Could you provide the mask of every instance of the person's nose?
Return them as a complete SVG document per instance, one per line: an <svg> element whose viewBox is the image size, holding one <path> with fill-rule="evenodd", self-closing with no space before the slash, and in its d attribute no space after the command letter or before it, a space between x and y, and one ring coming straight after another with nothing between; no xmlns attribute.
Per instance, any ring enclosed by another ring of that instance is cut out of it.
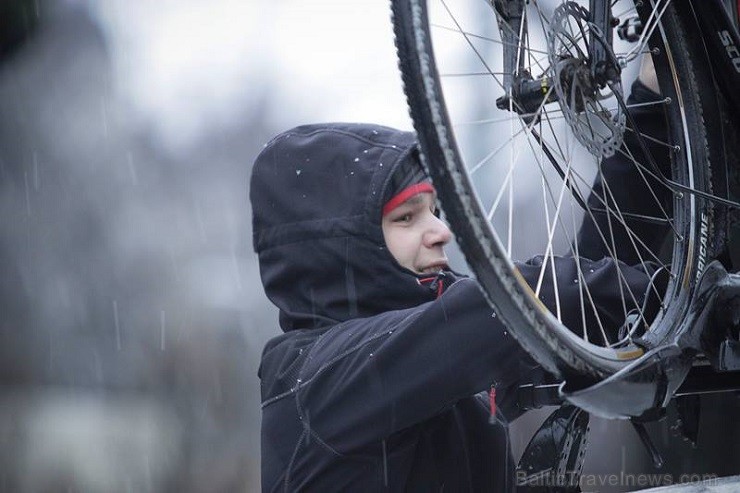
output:
<svg viewBox="0 0 740 493"><path fill-rule="evenodd" d="M446 223L436 216L431 216L430 223L428 229L424 236L425 245L430 248L437 246L441 246L443 247L450 242L453 236L451 231Z"/></svg>

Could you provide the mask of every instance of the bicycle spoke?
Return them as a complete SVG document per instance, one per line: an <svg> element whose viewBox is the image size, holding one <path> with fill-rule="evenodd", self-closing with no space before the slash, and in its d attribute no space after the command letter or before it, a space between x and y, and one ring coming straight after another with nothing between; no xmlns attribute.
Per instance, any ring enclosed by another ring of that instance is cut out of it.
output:
<svg viewBox="0 0 740 493"><path fill-rule="evenodd" d="M441 78L465 77L482 76L489 77L487 76L493 75L502 76L507 74L503 72L490 72L492 73L484 72L471 72L469 73L451 73L439 74Z"/></svg>
<svg viewBox="0 0 740 493"><path fill-rule="evenodd" d="M555 292L556 303L559 303L559 291L557 281L555 276L553 238L555 226L560 224L569 245L576 243L576 248L574 255L577 272L577 279L579 283L579 300L581 307L582 326L584 339L588 341L588 337L586 321L585 302L583 295L585 289L590 305L593 310L600 330L603 335L605 343L609 343L606 333L600 318L580 265L580 256L577 250L577 242L571 242L570 238L563 224L557 221L561 209L564 192L566 186L570 189L571 195L571 199L579 193L572 190L572 180L565 179L562 184L556 207L555 216L551 224L548 216L548 241L542 267L540 269L538 277L537 286L535 292L539 295L544 277L544 273L549 262L553 275L553 288ZM573 171L571 166L572 160L572 156L566 160L567 164L567 176ZM552 197L552 190L547 186ZM573 207L571 205L571 215L573 211ZM540 168L542 171L542 166L540 162ZM573 252L573 246L570 251ZM544 177L544 171L542 175Z"/></svg>
<svg viewBox="0 0 740 493"><path fill-rule="evenodd" d="M434 53L434 75L445 97L437 98L445 113L439 129L453 132L451 141L461 147L460 158L474 188L481 187L477 197L491 226L501 258L538 258L528 280L534 296L542 300L556 318L588 343L622 350L645 325L653 324L654 302L669 314L676 310L672 301L681 288L672 283L670 296L661 289L664 272L674 278L686 265L672 260L658 242L660 237L686 231L686 218L678 212L676 218L668 198L681 189L682 179L671 180L683 166L680 142L656 132L650 135L632 119L637 110L667 111L668 119L674 114L675 82L659 72L659 86L667 97L627 104L624 100L636 71L623 65L651 50L653 38L671 0L653 0L653 7L639 11L644 27L637 42L617 38L615 30L612 52L622 64L621 79L600 88L593 84L588 59L591 42L601 35L583 13L589 2L581 1L576 8L557 2L551 6L542 0L526 0L521 11L489 2L456 3L451 0L433 0L434 18L430 23L435 47L446 45L447 64L442 66ZM609 264L600 264L619 285L611 287L609 309L605 308L600 289L594 286L587 257L610 258ZM631 181L642 196L639 201L631 198L611 172L615 164L623 161ZM620 21L637 14L635 8L610 0L612 11ZM671 151L672 174L663 175L663 158L651 159ZM636 281L633 267L646 272L646 282ZM616 156L614 163L592 156ZM656 41L656 48L665 48L664 36ZM572 257L575 264L563 263L562 256ZM640 147L633 145L638 135ZM491 15L487 23L482 16Z"/></svg>
<svg viewBox="0 0 740 493"><path fill-rule="evenodd" d="M546 268L548 263L552 266L554 263L554 251L552 243L552 236L554 233L554 228L558 222L557 220L551 222L548 211L547 225L548 223L548 243L546 249L543 266L541 267L535 292L539 295ZM597 324L604 340L605 345L612 344L607 335L602 323L598 317L598 311L596 307L592 296L585 281L582 270L579 277L581 285L579 289L579 295L581 298L582 308L585 303L583 299L583 289L586 289L586 295L591 308L597 318ZM624 299L624 289L622 282L628 287L627 281L620 271L621 282L619 284L619 288L622 295L623 310L626 318L627 311ZM556 219L559 216L562 205L562 194L565 188L561 187L561 193L557 202L557 207L555 215ZM574 186L571 180L564 180L563 185L570 183L569 187L571 190L571 197L579 196L580 192L572 189ZM575 254L575 258L579 258L580 256L577 250L577 242L571 242L568 234L564 231L566 237L569 245L575 243L576 247L575 252L571 246L571 251ZM636 300L635 294L629 290L629 295L636 308L639 310L639 305ZM611 256L616 259L616 248L612 239L612 248L608 249ZM575 175L574 170L568 165L567 175ZM620 219L624 227L629 229L623 218ZM602 241L607 242L600 230L599 234L602 236ZM556 291L556 302L559 303L559 295ZM585 310L582 314L585 325ZM584 327L584 335L587 339L587 333ZM566 162L571 163L570 157ZM574 222L574 232L576 230ZM571 211L574 209L571 206ZM580 264L577 268L580 269Z"/></svg>
<svg viewBox="0 0 740 493"><path fill-rule="evenodd" d="M516 46L510 43L506 43L500 40L480 35L467 31L463 30L459 27L455 28L438 24L431 24L429 25L435 28L457 33L462 35L467 38L468 37L479 39L503 46ZM543 55L547 57L547 51L535 50L535 52Z"/></svg>
<svg viewBox="0 0 740 493"><path fill-rule="evenodd" d="M487 155L481 160L472 168L468 171L470 175L472 175L499 153L499 152L508 147L511 148L510 143L525 130L520 130L520 131L512 135L509 140L506 141L493 151Z"/></svg>
<svg viewBox="0 0 740 493"><path fill-rule="evenodd" d="M502 89L506 90L504 86L495 75L493 70L490 67L481 54L473 44L470 39L469 35L465 32L464 32L457 19L452 13L447 4L445 0L440 0L441 4L447 12L452 21L454 22L457 27L457 31L461 33L469 46L473 51L480 62L484 67L487 72L493 77Z"/></svg>

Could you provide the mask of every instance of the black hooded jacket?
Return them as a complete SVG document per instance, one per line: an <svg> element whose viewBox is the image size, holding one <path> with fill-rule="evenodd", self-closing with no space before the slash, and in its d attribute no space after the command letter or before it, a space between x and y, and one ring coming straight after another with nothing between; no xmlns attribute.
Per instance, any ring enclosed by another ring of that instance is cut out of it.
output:
<svg viewBox="0 0 740 493"><path fill-rule="evenodd" d="M394 168L418 152L413 134L368 124L324 124L299 127L284 133L268 143L255 162L250 190L254 214L254 246L259 256L262 280L268 297L280 310L280 325L284 332L265 346L260 371L262 397L262 491L361 492L396 491L511 491L513 465L504 426L490 423L489 388L506 389L515 385L534 365L492 313L474 280L460 279L440 294L397 263L383 242L381 209ZM593 263L583 260L592 292L606 293L598 299L604 316L621 312L613 269L607 261ZM576 279L575 260L557 259L557 269L564 279ZM539 259L518 265L525 278L537 281ZM639 290L645 276L637 276L634 288ZM577 288L564 287L578 300ZM560 302L567 306L568 293L562 293Z"/></svg>

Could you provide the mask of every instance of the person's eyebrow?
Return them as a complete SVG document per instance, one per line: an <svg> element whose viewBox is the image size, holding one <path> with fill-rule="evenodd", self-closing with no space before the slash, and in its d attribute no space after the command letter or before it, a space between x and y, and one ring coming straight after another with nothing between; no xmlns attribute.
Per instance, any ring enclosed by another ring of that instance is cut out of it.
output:
<svg viewBox="0 0 740 493"><path fill-rule="evenodd" d="M424 201L424 195L429 192L423 192L412 196L400 205L407 204L412 205L416 205ZM432 195L432 201L436 203L437 197L436 191Z"/></svg>
<svg viewBox="0 0 740 493"><path fill-rule="evenodd" d="M404 204L412 205L416 205L424 201L423 200L422 194L416 194L405 201Z"/></svg>

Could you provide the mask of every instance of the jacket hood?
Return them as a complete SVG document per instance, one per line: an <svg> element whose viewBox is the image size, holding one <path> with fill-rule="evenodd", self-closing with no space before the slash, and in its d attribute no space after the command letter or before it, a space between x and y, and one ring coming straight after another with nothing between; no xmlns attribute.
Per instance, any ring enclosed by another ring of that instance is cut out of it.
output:
<svg viewBox="0 0 740 493"><path fill-rule="evenodd" d="M387 248L382 233L382 205L388 194L392 174L405 161L419 158L415 134L372 124L331 123L300 126L280 134L268 143L256 159L252 174L250 192L253 214L253 246L259 257L260 273L267 297L280 309L280 324L283 331L322 327L351 319L371 316L390 310L409 308L434 299L436 294L421 283L415 273L399 265Z"/></svg>

